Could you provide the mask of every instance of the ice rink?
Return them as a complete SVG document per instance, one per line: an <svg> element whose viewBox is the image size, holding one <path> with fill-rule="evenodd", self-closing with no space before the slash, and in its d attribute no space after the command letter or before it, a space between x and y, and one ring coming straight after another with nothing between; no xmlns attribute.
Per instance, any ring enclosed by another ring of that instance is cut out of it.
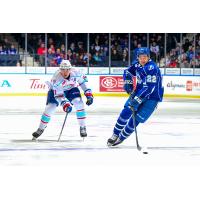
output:
<svg viewBox="0 0 200 200"><path fill-rule="evenodd" d="M175 100L165 99L164 102L160 103L154 115L144 124L138 125L138 133L140 146L148 148L149 155L145 155L137 151L135 143L135 137L133 134L123 143L117 147L111 149L106 146L107 139L111 136L113 128L119 113L126 99L117 97L96 97L93 105L86 108L88 113L87 122L88 137L83 141L79 135L79 128L74 111L69 115L60 142L57 141L64 119L64 114L61 108L58 108L56 113L52 118L46 130L37 142L31 140L31 133L37 129L45 104L46 97L0 97L0 108L1 112L0 117L1 126L0 133L0 159L1 165L15 166L40 165L70 165L74 166L79 165L112 165L169 165L173 164L178 165L200 165L200 100Z"/></svg>
<svg viewBox="0 0 200 200"><path fill-rule="evenodd" d="M60 199L94 200L120 199L152 199L156 200L181 199L198 199L198 181L200 177L200 100L190 99L166 99L160 104L152 117L144 124L138 125L138 134L140 146L147 148L149 154L143 154L136 149L135 139L135 135L131 135L126 141L119 146L111 149L106 146L106 142L112 133L113 127L126 98L112 97L96 97L93 106L86 107L88 115L87 122L88 137L83 141L79 135L79 129L74 111L69 115L60 142L57 141L64 119L64 114L61 108L58 108L56 113L52 118L46 130L37 142L31 140L31 133L37 129L45 104L46 97L0 97L0 163L2 196L4 200L11 199ZM116 195L115 189L120 190ZM33 192L35 186L37 191Z"/></svg>

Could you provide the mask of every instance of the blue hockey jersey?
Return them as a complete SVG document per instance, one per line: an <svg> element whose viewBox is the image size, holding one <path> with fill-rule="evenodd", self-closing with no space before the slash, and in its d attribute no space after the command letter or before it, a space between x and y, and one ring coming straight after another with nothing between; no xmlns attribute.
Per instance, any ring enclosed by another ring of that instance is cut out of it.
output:
<svg viewBox="0 0 200 200"><path fill-rule="evenodd" d="M141 64L137 61L132 64L128 69L126 69L132 76L136 76L137 78L137 83L134 95L138 97L144 101L145 99L149 99L153 100L162 101L164 90L164 89L162 86L162 78L160 70L156 64L150 59L144 66L140 65Z"/></svg>

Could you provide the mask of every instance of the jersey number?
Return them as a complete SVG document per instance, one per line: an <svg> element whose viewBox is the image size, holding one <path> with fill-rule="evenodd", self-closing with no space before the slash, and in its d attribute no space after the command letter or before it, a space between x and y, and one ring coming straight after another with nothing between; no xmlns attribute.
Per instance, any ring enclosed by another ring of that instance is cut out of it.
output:
<svg viewBox="0 0 200 200"><path fill-rule="evenodd" d="M156 83L157 82L156 77L155 75L151 76L152 75L148 75L147 78L147 82L150 83Z"/></svg>

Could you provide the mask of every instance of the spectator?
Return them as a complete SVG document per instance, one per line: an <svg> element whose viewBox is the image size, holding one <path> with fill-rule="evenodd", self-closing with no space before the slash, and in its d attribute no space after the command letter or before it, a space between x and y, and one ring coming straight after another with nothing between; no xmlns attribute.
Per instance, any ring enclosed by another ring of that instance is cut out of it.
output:
<svg viewBox="0 0 200 200"><path fill-rule="evenodd" d="M169 53L167 53L166 58L166 67L169 67L170 62L170 58Z"/></svg>
<svg viewBox="0 0 200 200"><path fill-rule="evenodd" d="M3 44L3 48L6 52L7 51L9 50L11 45L9 44L11 43L9 43L7 38L4 38Z"/></svg>
<svg viewBox="0 0 200 200"><path fill-rule="evenodd" d="M190 43L188 39L186 37L185 42L182 47L184 50L184 52L186 52L191 44Z"/></svg>
<svg viewBox="0 0 200 200"><path fill-rule="evenodd" d="M101 48L98 41L95 42L95 48L94 46L95 52L99 52Z"/></svg>
<svg viewBox="0 0 200 200"><path fill-rule="evenodd" d="M17 62L16 66L19 67L21 66L20 62Z"/></svg>
<svg viewBox="0 0 200 200"><path fill-rule="evenodd" d="M72 53L72 55L75 51L75 43L71 43L69 50L70 49Z"/></svg>
<svg viewBox="0 0 200 200"><path fill-rule="evenodd" d="M52 38L49 38L48 43L49 48L51 45L54 45L54 42Z"/></svg>
<svg viewBox="0 0 200 200"><path fill-rule="evenodd" d="M165 58L161 58L160 62L159 63L159 67L163 68L164 66L165 68Z"/></svg>
<svg viewBox="0 0 200 200"><path fill-rule="evenodd" d="M138 42L139 41L135 40L133 42L133 49L134 51L137 47L138 49Z"/></svg>
<svg viewBox="0 0 200 200"><path fill-rule="evenodd" d="M172 68L176 68L178 65L178 59L172 59L169 64L169 67Z"/></svg>
<svg viewBox="0 0 200 200"><path fill-rule="evenodd" d="M52 50L51 48L48 49L47 62L48 66L53 67L57 66L56 63L55 59L55 55Z"/></svg>
<svg viewBox="0 0 200 200"><path fill-rule="evenodd" d="M41 66L44 66L45 64L45 57L46 49L44 43L41 43L40 47L38 48L37 53L39 57L39 61Z"/></svg>
<svg viewBox="0 0 200 200"><path fill-rule="evenodd" d="M190 62L191 61L194 55L194 47L190 46L189 47L187 53L186 51L188 62Z"/></svg>
<svg viewBox="0 0 200 200"><path fill-rule="evenodd" d="M96 50L94 45L95 44L91 45L90 50L90 52L93 56L96 52Z"/></svg>
<svg viewBox="0 0 200 200"><path fill-rule="evenodd" d="M159 46L155 43L157 42L153 42L151 46L150 47L150 51L152 59L156 61L157 62L158 61L159 51Z"/></svg>
<svg viewBox="0 0 200 200"><path fill-rule="evenodd" d="M198 68L199 63L197 58L196 60L193 56L193 58L190 62L190 67L193 68Z"/></svg>
<svg viewBox="0 0 200 200"><path fill-rule="evenodd" d="M124 63L128 61L128 52L125 48L123 51L122 58L122 60Z"/></svg>
<svg viewBox="0 0 200 200"><path fill-rule="evenodd" d="M7 51L4 50L2 45L0 45L0 55L4 55L7 54Z"/></svg>
<svg viewBox="0 0 200 200"><path fill-rule="evenodd" d="M84 54L85 50L84 52L83 46L83 42L78 42L78 45L77 52L79 55Z"/></svg>
<svg viewBox="0 0 200 200"><path fill-rule="evenodd" d="M145 35L143 35L142 38L141 42L141 46L145 47L146 45L147 47L147 39Z"/></svg>
<svg viewBox="0 0 200 200"><path fill-rule="evenodd" d="M7 54L7 52L3 50L3 46L1 44L0 47L0 66L6 66L5 56L3 56Z"/></svg>
<svg viewBox="0 0 200 200"><path fill-rule="evenodd" d="M50 53L55 54L55 48L53 44L50 45L51 51L52 52Z"/></svg>
<svg viewBox="0 0 200 200"><path fill-rule="evenodd" d="M100 55L99 56L99 52L96 52L95 55L93 55L94 64L98 65L98 64L102 62L102 59Z"/></svg>
<svg viewBox="0 0 200 200"><path fill-rule="evenodd" d="M70 63L73 59L73 55L70 48L69 50L68 48L67 55L67 57L66 57L68 61L69 59Z"/></svg>
<svg viewBox="0 0 200 200"><path fill-rule="evenodd" d="M115 48L114 50L113 48L112 52L111 57L112 55L111 59L114 61L116 61L120 60L120 56Z"/></svg>
<svg viewBox="0 0 200 200"><path fill-rule="evenodd" d="M183 68L190 68L190 64L189 63L186 59L184 60L180 63L180 67Z"/></svg>
<svg viewBox="0 0 200 200"><path fill-rule="evenodd" d="M55 58L56 64L58 67L64 58L64 56L61 52L59 48L57 48Z"/></svg>
<svg viewBox="0 0 200 200"><path fill-rule="evenodd" d="M160 35L159 34L156 40L156 44L158 45L159 49L159 57L163 57L164 55L164 41L162 36Z"/></svg>
<svg viewBox="0 0 200 200"><path fill-rule="evenodd" d="M86 66L87 62L87 61L83 59L83 54L78 54L77 52L77 61L76 65L81 66Z"/></svg>
<svg viewBox="0 0 200 200"><path fill-rule="evenodd" d="M43 42L42 38L39 38L38 42L38 46L41 46ZM35 39L37 39L36 37ZM34 44L33 43L33 45L34 45Z"/></svg>
<svg viewBox="0 0 200 200"><path fill-rule="evenodd" d="M91 60L91 54L87 53L84 53L83 59L85 66L87 65L88 61L88 59Z"/></svg>
<svg viewBox="0 0 200 200"><path fill-rule="evenodd" d="M65 46L66 45L62 44L60 50L61 48L61 53L65 55L66 49L65 50Z"/></svg>
<svg viewBox="0 0 200 200"><path fill-rule="evenodd" d="M9 50L8 49L8 54L13 55L17 54L17 51L14 45L12 44Z"/></svg>

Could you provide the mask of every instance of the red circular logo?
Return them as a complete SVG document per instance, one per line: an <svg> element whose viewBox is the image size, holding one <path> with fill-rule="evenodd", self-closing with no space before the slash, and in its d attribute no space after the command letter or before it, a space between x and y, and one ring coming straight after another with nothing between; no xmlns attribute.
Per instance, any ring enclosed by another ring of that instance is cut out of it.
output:
<svg viewBox="0 0 200 200"><path fill-rule="evenodd" d="M106 88L113 88L117 86L117 80L115 78L111 77L106 77L101 80L101 85Z"/></svg>

